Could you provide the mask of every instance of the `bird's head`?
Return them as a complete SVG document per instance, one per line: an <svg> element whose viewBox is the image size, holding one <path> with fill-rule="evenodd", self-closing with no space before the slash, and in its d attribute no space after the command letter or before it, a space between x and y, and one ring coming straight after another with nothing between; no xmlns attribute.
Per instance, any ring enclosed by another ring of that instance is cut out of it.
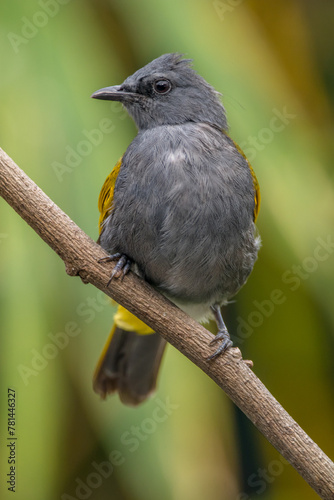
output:
<svg viewBox="0 0 334 500"><path fill-rule="evenodd" d="M139 129L147 129L162 125L173 125L191 122L206 122L225 130L227 129L225 110L220 100L220 94L201 77L190 65L191 60L182 58L180 54L173 53L160 56L130 76L120 85L103 88L93 93L92 98L120 101L125 107L134 120Z"/></svg>

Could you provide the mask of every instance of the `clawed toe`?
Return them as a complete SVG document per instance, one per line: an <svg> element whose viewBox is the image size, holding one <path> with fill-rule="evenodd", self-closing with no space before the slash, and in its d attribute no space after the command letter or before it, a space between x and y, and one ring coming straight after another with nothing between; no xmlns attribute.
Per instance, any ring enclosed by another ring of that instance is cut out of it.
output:
<svg viewBox="0 0 334 500"><path fill-rule="evenodd" d="M120 253L115 253L102 258L98 260L99 263L108 262L115 261L113 260L118 260L123 255Z"/></svg>
<svg viewBox="0 0 334 500"><path fill-rule="evenodd" d="M221 314L220 307L216 305L210 307L214 314L217 324L218 328L218 332L214 339L210 343L210 345L220 342L218 349L211 355L206 360L211 360L215 358L226 351L228 348L232 347L233 343L230 338L230 336L224 322Z"/></svg>
<svg viewBox="0 0 334 500"><path fill-rule="evenodd" d="M114 278L123 280L125 275L130 271L132 262L125 254L116 253L100 259L99 258L99 263L112 261L117 260L117 262L112 272L109 280L107 284L107 288L111 282Z"/></svg>
<svg viewBox="0 0 334 500"><path fill-rule="evenodd" d="M130 271L131 265L131 261L127 256L123 254L119 258L113 270L110 278L107 285L108 287L112 281L115 277L116 279L121 278L122 281L123 280L125 275Z"/></svg>
<svg viewBox="0 0 334 500"><path fill-rule="evenodd" d="M223 330L223 331L218 332L214 339L210 342L210 346L217 342L221 342L217 350L211 355L207 358L207 360L211 360L215 358L224 352L229 348L232 347L233 343L230 338L229 334L227 330Z"/></svg>

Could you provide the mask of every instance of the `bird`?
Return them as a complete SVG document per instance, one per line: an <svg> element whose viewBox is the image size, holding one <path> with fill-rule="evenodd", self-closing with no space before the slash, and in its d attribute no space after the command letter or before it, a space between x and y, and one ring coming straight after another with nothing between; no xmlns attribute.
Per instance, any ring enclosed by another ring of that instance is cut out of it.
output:
<svg viewBox="0 0 334 500"><path fill-rule="evenodd" d="M108 255L103 261L116 261L110 280L122 278L131 270L199 322L215 319L218 331L212 343L217 344L217 349L208 359L213 361L233 345L220 311L245 283L253 268L261 243L255 224L260 206L260 189L255 173L239 146L229 137L226 113L220 95L193 67L192 60L179 53L170 53L161 55L125 79L122 84L103 88L93 93L92 98L120 102L135 122L138 133L106 179L99 197L98 207L100 212L98 242ZM155 391L158 372L166 344L164 339L119 304L113 326L96 368L93 379L93 389L104 398L110 393L118 392L121 401L128 406L136 406L144 401Z"/></svg>

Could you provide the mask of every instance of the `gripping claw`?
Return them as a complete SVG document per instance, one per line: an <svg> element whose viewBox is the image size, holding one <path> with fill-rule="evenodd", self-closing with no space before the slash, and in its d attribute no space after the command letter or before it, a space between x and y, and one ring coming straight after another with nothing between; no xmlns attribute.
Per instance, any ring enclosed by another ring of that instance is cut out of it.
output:
<svg viewBox="0 0 334 500"><path fill-rule="evenodd" d="M132 262L125 254L116 253L100 259L99 259L98 263L105 262L110 262L116 260L118 260L112 272L109 280L107 284L107 288L111 282L114 278L123 280L125 275L129 272L131 268Z"/></svg>
<svg viewBox="0 0 334 500"><path fill-rule="evenodd" d="M211 355L206 360L211 360L215 358L226 351L228 348L232 347L233 343L230 338L230 336L223 320L220 308L218 305L212 305L211 308L214 314L215 318L218 328L218 332L214 339L210 343L211 346L217 342L221 341L221 342L217 350Z"/></svg>

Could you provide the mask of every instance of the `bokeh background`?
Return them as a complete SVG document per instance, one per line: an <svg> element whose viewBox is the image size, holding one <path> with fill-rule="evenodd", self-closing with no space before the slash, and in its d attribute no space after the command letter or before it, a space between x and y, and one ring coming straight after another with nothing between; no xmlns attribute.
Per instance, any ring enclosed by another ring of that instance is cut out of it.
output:
<svg viewBox="0 0 334 500"><path fill-rule="evenodd" d="M334 81L334 4L325 1L271 0L189 0L161 2L150 0L20 0L0 3L1 108L0 147L92 238L97 239L97 198L103 181L136 133L134 125L118 104L92 100L89 95L100 87L121 83L128 75L162 53L178 51L193 59L195 69L223 94L232 136L250 158L261 186L262 202L258 225L264 243L257 263L248 283L224 313L227 324L245 357L253 360L256 373L288 411L333 460L334 456L334 244L334 143L333 139ZM89 499L164 500L241 500L312 499L319 498L208 377L170 346L166 352L156 396L138 409L123 407L116 396L102 402L92 390L91 381L95 363L111 326L113 307L96 289L66 275L63 263L4 201L0 199L0 299L1 359L0 366L1 498L12 498L5 485L7 471L7 388L15 388L17 403L17 500ZM108 120L109 129L96 134Z"/></svg>

